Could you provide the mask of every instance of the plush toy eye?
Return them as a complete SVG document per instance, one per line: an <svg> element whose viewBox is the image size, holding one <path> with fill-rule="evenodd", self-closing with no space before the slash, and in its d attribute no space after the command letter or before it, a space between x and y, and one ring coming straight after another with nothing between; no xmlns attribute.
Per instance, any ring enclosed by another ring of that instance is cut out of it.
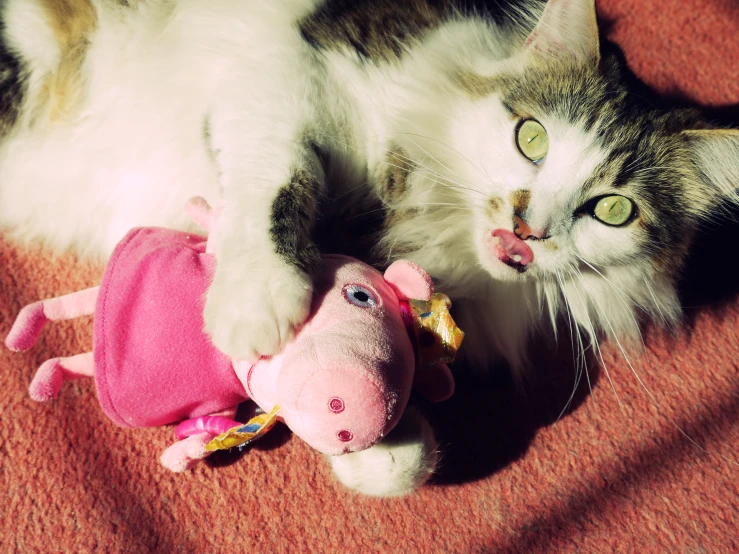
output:
<svg viewBox="0 0 739 554"><path fill-rule="evenodd" d="M367 288L360 285L354 285L348 285L344 287L343 294L347 301L356 306L364 308L373 308L379 304L374 292Z"/></svg>
<svg viewBox="0 0 739 554"><path fill-rule="evenodd" d="M592 215L597 219L603 223L610 226L621 226L627 223L631 218L634 212L634 205L632 201L625 197L618 195L610 195L599 198L593 206L593 210Z"/></svg>
<svg viewBox="0 0 739 554"><path fill-rule="evenodd" d="M533 119L523 119L518 124L516 128L516 143L519 150L525 157L535 163L542 161L548 152L548 134L544 127L537 121Z"/></svg>

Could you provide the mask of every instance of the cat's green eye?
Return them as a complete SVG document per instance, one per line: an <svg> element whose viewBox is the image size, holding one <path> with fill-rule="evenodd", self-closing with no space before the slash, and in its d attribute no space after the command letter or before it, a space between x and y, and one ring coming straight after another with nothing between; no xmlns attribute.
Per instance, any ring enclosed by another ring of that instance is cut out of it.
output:
<svg viewBox="0 0 739 554"><path fill-rule="evenodd" d="M600 221L607 225L614 226L621 226L628 222L631 218L634 212L634 205L632 201L620 195L609 195L598 199L593 208L593 216Z"/></svg>
<svg viewBox="0 0 739 554"><path fill-rule="evenodd" d="M539 122L533 119L524 119L516 126L516 143L519 150L524 156L533 162L538 163L545 157L548 151L548 136L547 132Z"/></svg>

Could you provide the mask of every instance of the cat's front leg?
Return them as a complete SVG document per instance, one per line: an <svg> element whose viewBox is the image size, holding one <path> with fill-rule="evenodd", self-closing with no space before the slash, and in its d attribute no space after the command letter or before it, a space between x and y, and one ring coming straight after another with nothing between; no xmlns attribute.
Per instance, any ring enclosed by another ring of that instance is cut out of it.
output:
<svg viewBox="0 0 739 554"><path fill-rule="evenodd" d="M278 155L272 162L232 173L224 190L225 205L215 228L214 252L217 262L213 280L207 294L204 315L206 330L219 350L234 358L252 360L277 353L292 336L296 327L308 318L312 296L312 275L320 264L320 255L311 237L319 195L323 184L323 175L319 160L310 147L296 147L290 153L290 160L281 165Z"/></svg>

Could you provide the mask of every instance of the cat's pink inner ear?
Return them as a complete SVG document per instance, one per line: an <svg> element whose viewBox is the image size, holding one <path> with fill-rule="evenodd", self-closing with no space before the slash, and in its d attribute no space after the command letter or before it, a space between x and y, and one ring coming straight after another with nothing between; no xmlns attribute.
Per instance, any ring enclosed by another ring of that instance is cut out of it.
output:
<svg viewBox="0 0 739 554"><path fill-rule="evenodd" d="M430 300L434 291L434 286L431 278L425 270L416 264L407 260L399 260L390 265L384 275L385 279L393 288L398 296L402 300L409 299Z"/></svg>
<svg viewBox="0 0 739 554"><path fill-rule="evenodd" d="M537 55L550 56L556 56L569 55L582 60L599 59L599 37L596 17L595 0L549 0L546 5L538 23L526 41L525 50Z"/></svg>

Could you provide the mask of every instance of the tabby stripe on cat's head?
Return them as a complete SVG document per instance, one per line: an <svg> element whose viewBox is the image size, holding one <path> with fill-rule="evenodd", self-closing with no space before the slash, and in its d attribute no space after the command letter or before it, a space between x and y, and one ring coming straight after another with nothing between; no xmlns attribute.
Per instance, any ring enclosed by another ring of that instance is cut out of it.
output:
<svg viewBox="0 0 739 554"><path fill-rule="evenodd" d="M25 71L21 59L8 48L5 37L6 32L4 24L0 19L0 137L5 136L16 122L25 96L27 85Z"/></svg>
<svg viewBox="0 0 739 554"><path fill-rule="evenodd" d="M455 82L471 99L480 99L494 93L499 95L502 104L514 119L532 114L563 120L587 133L593 133L605 157L581 189L582 198L592 197L593 191L606 184L620 190L640 208L638 226L642 229L642 247L660 268L679 266L684 258L689 231L700 210L701 183L689 177L692 173L689 159L681 157L679 130L698 126L699 114L691 110L657 109L647 100L633 97L624 83L623 71L613 53L606 52L601 58L599 68L586 64L573 65L566 62L530 67L525 74L511 72L488 77L461 72ZM526 209L527 199L514 192L511 201L516 213Z"/></svg>

